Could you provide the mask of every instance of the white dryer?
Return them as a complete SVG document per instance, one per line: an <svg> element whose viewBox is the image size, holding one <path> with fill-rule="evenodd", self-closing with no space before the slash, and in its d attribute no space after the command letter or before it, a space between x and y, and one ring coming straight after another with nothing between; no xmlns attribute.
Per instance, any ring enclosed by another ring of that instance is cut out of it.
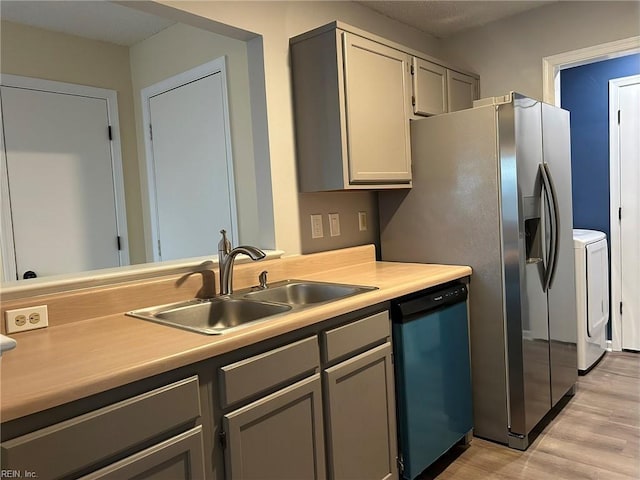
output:
<svg viewBox="0 0 640 480"><path fill-rule="evenodd" d="M599 231L579 229L573 229L576 277L577 318L578 322L577 329L578 339L577 343L578 369L580 374L586 374L602 357L606 350L606 328L609 318L609 266L606 234Z"/></svg>

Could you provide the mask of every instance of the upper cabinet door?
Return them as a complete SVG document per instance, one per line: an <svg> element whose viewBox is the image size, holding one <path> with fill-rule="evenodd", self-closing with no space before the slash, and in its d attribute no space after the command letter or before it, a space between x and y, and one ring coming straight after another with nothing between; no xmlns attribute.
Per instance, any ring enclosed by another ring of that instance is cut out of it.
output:
<svg viewBox="0 0 640 480"><path fill-rule="evenodd" d="M448 102L449 112L471 108L474 100L478 98L478 84L477 79L469 75L464 74L451 70L447 70Z"/></svg>
<svg viewBox="0 0 640 480"><path fill-rule="evenodd" d="M441 66L413 56L413 112L415 115L426 116L441 114L447 112L447 90L446 85L447 73L447 69Z"/></svg>
<svg viewBox="0 0 640 480"><path fill-rule="evenodd" d="M349 183L408 183L411 178L409 115L409 87L410 57L402 52L358 36L342 32L344 76L349 176Z"/></svg>
<svg viewBox="0 0 640 480"><path fill-rule="evenodd" d="M439 61L425 61L407 48L340 22L334 22L290 39L293 100L295 124L298 185L301 192L348 190L411 188L410 120L418 115L433 115L447 112L447 84L448 70L438 65ZM417 68L417 74L411 75L411 63L414 56ZM412 106L412 94L417 95L416 110ZM473 82L478 82L474 76L468 78Z"/></svg>

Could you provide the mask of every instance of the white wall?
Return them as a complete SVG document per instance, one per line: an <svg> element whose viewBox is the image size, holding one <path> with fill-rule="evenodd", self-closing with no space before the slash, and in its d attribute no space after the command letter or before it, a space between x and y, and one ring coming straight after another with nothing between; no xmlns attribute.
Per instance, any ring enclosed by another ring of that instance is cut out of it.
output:
<svg viewBox="0 0 640 480"><path fill-rule="evenodd" d="M417 30L389 19L353 2L269 2L203 2L161 1L156 3L172 7L183 12L189 12L228 25L261 35L264 49L264 62L267 116L269 133L268 144L270 159L270 178L263 180L272 184L275 237L275 246L290 254L300 253L301 247L299 213L299 200L296 175L294 131L289 60L289 38L335 20L340 20L433 56L440 57L439 41ZM159 6L154 13L170 14ZM187 18L179 18L182 22L187 23Z"/></svg>
<svg viewBox="0 0 640 480"><path fill-rule="evenodd" d="M133 91L137 97L134 103L136 120L136 131L141 172L142 179L147 177L144 168L146 164L144 137L140 95L142 89L168 78L223 56L226 57L227 83L231 132L232 151L235 171L236 199L239 221L238 227L240 242L254 244L259 237L257 216L256 179L255 175L251 110L249 94L249 78L246 41L237 40L183 24L175 24L130 48L131 75ZM148 198L146 186L142 184L142 197ZM217 243L215 238L211 242L213 252ZM150 237L150 232L145 228L145 233Z"/></svg>
<svg viewBox="0 0 640 480"><path fill-rule="evenodd" d="M619 2L601 1L587 2L561 1L474 29L462 34L443 40L442 45L445 59L480 74L481 97L501 95L511 91L515 91L542 100L543 94L542 61L544 57L640 35L640 2L633 1Z"/></svg>
<svg viewBox="0 0 640 480"><path fill-rule="evenodd" d="M129 51L127 47L10 22L2 21L0 30L1 36L1 72L3 73L83 85L115 90L118 96L118 111L126 203L130 258L131 264L145 262L144 236L142 226L142 213L139 189L138 161L134 131L135 125L133 106L134 102L129 64Z"/></svg>

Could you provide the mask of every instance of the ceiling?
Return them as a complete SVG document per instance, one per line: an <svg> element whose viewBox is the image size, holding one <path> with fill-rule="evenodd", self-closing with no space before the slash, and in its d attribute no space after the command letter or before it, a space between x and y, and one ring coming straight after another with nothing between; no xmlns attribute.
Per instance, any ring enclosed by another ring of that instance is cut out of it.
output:
<svg viewBox="0 0 640 480"><path fill-rule="evenodd" d="M131 46L149 37L175 23L171 21L124 6L105 1L50 1L0 0L0 15L2 19L46 29L126 46Z"/></svg>
<svg viewBox="0 0 640 480"><path fill-rule="evenodd" d="M37 27L128 46L135 44L175 23L165 19L107 1L49 1L1 0L0 5L0 14L2 19ZM425 0L419 1L357 1L362 5L384 15L437 37L442 38L544 5L551 1L488 1L482 0L458 1Z"/></svg>
<svg viewBox="0 0 640 480"><path fill-rule="evenodd" d="M543 1L487 1L483 0L455 1L428 0L416 1L397 1L361 1L357 2L384 15L437 37L444 38L471 28L477 27L553 2L549 0Z"/></svg>

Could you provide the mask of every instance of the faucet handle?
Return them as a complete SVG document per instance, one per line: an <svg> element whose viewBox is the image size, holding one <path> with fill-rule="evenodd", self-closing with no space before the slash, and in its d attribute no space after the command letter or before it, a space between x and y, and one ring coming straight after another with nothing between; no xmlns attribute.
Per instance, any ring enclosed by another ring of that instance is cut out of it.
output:
<svg viewBox="0 0 640 480"><path fill-rule="evenodd" d="M266 289L267 287L267 279L268 271L265 270L260 273L258 277L259 281L259 288L262 289Z"/></svg>
<svg viewBox="0 0 640 480"><path fill-rule="evenodd" d="M218 246L219 260L223 259L219 257L229 254L231 250L231 242L227 239L226 234L227 233L225 229L221 229L220 232L223 238L219 241Z"/></svg>

